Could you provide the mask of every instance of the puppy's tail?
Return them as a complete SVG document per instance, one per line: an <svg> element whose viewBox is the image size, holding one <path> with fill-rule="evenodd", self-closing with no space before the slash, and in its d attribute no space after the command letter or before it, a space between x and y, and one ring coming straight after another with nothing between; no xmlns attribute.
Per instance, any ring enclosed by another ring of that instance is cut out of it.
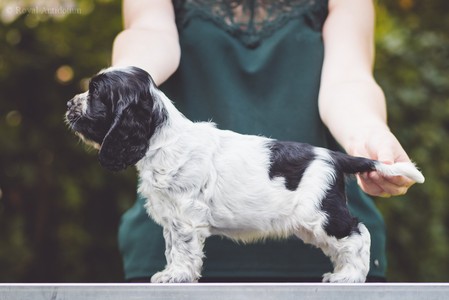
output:
<svg viewBox="0 0 449 300"><path fill-rule="evenodd" d="M368 158L356 157L350 156L342 153L336 152L332 152L331 155L334 163L338 166L340 170L347 174L353 174L371 171L376 171L385 176L404 176L418 183L424 183L425 179L423 175L416 167L414 163L410 162L399 162L392 164L386 164L379 161L367 159Z"/></svg>

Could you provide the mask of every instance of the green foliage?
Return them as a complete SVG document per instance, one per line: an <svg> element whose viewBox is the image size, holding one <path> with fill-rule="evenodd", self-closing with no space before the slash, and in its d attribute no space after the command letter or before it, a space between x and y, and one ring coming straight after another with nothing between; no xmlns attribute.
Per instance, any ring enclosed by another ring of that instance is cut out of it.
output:
<svg viewBox="0 0 449 300"><path fill-rule="evenodd" d="M9 6L0 1L0 8L3 12L0 22L0 200L0 282L111 282L123 280L121 261L117 247L116 236L120 215L133 203L135 196L135 173L133 169L117 174L105 171L98 166L95 152L88 149L66 128L63 119L67 100L84 89L89 76L110 64L112 41L121 28L120 3L115 0L50 0L45 3L58 3L73 8L66 13L51 14L12 4L17 1L9 1ZM422 169L427 179L424 185L413 187L405 197L376 200L386 219L388 230L389 279L395 281L448 281L449 251L449 203L445 198L448 193L449 171L448 131L449 123L449 19L445 17L449 5L446 0L415 1L411 0L384 1L377 2L377 59L375 74L388 99L390 126L410 155ZM4 14L6 8L17 14ZM20 1L21 5L34 1Z"/></svg>
<svg viewBox="0 0 449 300"><path fill-rule="evenodd" d="M395 281L449 281L448 267L449 263L449 203L446 198L448 194L449 170L448 133L449 123L449 37L447 33L449 21L443 14L449 7L448 1L381 1L377 8L377 60L375 72L378 80L385 92L388 102L390 127L400 140L410 156L422 169L427 179L425 185L412 187L406 196L390 200L377 200L387 222L388 234L389 279Z"/></svg>
<svg viewBox="0 0 449 300"><path fill-rule="evenodd" d="M28 11L0 27L0 47L0 122L1 150L0 187L1 191L0 208L0 282L76 282L121 281L123 277L116 239L119 219L125 208L132 204L135 194L135 175L133 170L118 174L107 172L99 168L94 151L88 151L68 129L63 122L67 101L82 90L87 78L110 64L111 46L114 38L121 28L120 2L115 1L77 1L79 13L73 12L66 15L49 15L43 12Z"/></svg>

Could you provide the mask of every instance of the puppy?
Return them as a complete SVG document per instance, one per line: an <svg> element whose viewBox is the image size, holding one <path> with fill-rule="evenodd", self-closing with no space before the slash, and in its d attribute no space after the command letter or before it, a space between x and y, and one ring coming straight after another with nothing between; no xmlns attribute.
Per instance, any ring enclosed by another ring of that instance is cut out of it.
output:
<svg viewBox="0 0 449 300"><path fill-rule="evenodd" d="M406 176L421 184L425 179L411 162L388 165L370 159L358 158L301 143L280 141L260 136L245 135L218 129L210 122L192 122L183 116L157 87L148 73L136 67L111 68L101 72L91 79L88 92L76 96L68 102L67 123L84 140L99 149L99 163L109 170L118 171L135 164L141 180L139 192L147 198L146 211L162 227L166 245L166 268L152 277L152 282L164 283L195 282L200 278L204 256L203 247L206 238L212 235L221 235L240 242L247 243L270 238L286 238L293 235L321 249L331 259L335 271L323 275L323 282L364 282L369 271L370 255L370 235L366 227L349 214L345 192L345 174L374 171L387 176Z"/></svg>

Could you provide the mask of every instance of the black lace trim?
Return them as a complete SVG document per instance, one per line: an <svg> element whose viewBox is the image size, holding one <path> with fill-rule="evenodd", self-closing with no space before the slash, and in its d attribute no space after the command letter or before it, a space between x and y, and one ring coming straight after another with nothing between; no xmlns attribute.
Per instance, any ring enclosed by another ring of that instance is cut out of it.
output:
<svg viewBox="0 0 449 300"><path fill-rule="evenodd" d="M263 39L271 35L289 21L300 16L304 16L308 24L314 30L321 31L325 19L327 15L327 0L227 0L220 0L216 1L210 0L174 0L173 2L175 7L178 27L183 28L192 17L199 17L212 22L235 37L248 47L257 47Z"/></svg>

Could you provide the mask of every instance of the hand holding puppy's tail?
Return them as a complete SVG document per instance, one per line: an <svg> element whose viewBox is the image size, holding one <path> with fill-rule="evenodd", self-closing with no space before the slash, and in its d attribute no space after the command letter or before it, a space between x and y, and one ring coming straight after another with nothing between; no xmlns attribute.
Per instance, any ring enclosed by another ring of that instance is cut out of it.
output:
<svg viewBox="0 0 449 300"><path fill-rule="evenodd" d="M382 162L361 157L354 157L343 153L337 152L331 152L331 156L335 164L345 173L349 174L364 173L362 172L376 171L385 176L404 176L418 183L422 183L426 180L423 175L417 168L414 163L410 162L399 162L392 164L387 164Z"/></svg>

